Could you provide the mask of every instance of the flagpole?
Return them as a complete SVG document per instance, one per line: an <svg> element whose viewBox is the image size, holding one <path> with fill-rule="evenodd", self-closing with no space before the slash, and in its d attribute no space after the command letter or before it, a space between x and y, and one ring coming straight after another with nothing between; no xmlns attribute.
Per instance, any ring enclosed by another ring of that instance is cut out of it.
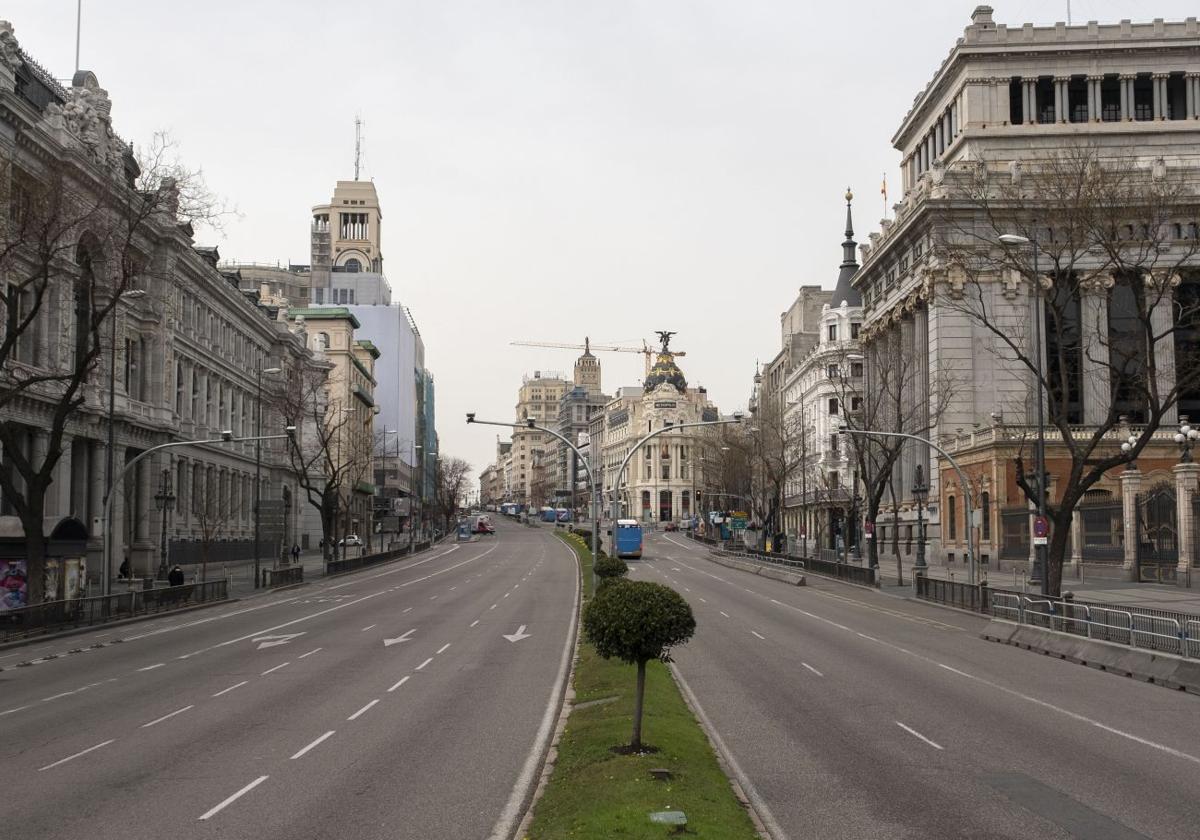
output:
<svg viewBox="0 0 1200 840"><path fill-rule="evenodd" d="M81 14L82 0L77 0L77 32L75 58L75 72L78 73L80 66L80 43L81 21Z"/></svg>

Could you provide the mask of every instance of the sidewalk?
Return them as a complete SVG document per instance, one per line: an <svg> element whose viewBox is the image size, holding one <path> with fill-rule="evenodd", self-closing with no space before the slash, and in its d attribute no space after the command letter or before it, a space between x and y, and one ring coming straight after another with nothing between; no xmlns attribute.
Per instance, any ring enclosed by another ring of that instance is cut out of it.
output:
<svg viewBox="0 0 1200 840"><path fill-rule="evenodd" d="M1143 583L1099 578L1081 581L1070 577L1068 572L1062 583L1063 590L1073 592L1078 600L1114 603L1137 607L1200 614L1200 589L1165 584ZM1022 573L985 571L984 576L992 588L1029 592L1031 598L1040 595L1040 585L1026 582ZM882 589L898 594L906 590L911 592L912 582L911 566L906 563L903 570L904 586L897 586L894 558L887 558L880 561ZM954 567L930 564L925 573L928 577L967 583L968 577L965 567L959 564Z"/></svg>

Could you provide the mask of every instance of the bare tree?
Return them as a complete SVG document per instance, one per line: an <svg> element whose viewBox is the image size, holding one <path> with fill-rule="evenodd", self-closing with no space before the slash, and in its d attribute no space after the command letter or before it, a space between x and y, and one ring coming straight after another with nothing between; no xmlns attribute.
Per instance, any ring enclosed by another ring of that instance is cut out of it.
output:
<svg viewBox="0 0 1200 840"><path fill-rule="evenodd" d="M443 533L449 533L454 521L458 509L463 506L469 487L468 477L472 469L471 464L461 458L452 457L439 457L437 461L435 487L435 505L443 524Z"/></svg>
<svg viewBox="0 0 1200 840"><path fill-rule="evenodd" d="M287 370L285 386L265 399L270 401L275 410L285 418L287 425L296 425L297 433L286 442L289 468L308 501L319 512L322 530L323 555L328 561L335 546L338 513L342 506L342 497L352 490L362 466L341 446L352 414L329 402L327 390L328 365L312 364Z"/></svg>
<svg viewBox="0 0 1200 840"><path fill-rule="evenodd" d="M1058 596L1074 510L1084 494L1110 471L1135 459L1186 393L1193 400L1200 391L1200 285L1195 272L1197 199L1182 170L1159 159L1145 166L1133 158L1105 158L1093 147L1081 144L1001 172L983 163L945 175L960 201L955 213L946 212L936 250L945 272L937 299L965 314L990 336L996 354L1045 402L1044 419L1053 432L1056 498L1045 498L1045 508L1052 525L1047 555L1047 592ZM1031 437L1025 433L1016 443L1016 482L1028 500L1036 504L1043 481L1026 469ZM1039 300L1045 337L1040 353L1022 325L1031 320ZM1000 241L1001 234L1017 234L1033 244ZM1119 446L1131 430L1135 440L1126 453Z"/></svg>
<svg viewBox="0 0 1200 840"><path fill-rule="evenodd" d="M110 134L107 159L96 159L91 169L28 160L0 162L0 303L0 418L0 445L5 469L0 469L0 490L22 522L28 560L32 603L40 602L46 544L43 532L45 498L61 455L64 432L71 418L85 405L87 388L111 342L123 294L153 281L170 282L164 267L150 257L158 241L198 221L218 222L224 212L206 188L201 174L156 153L169 140L159 134L141 161ZM44 406L45 458L29 451L27 425L12 419L11 405L28 398Z"/></svg>
<svg viewBox="0 0 1200 840"><path fill-rule="evenodd" d="M203 497L195 501L194 514L200 532L199 537L201 552L201 569L200 578L202 582L207 580L207 568L213 544L224 534L231 523L236 519L238 512L234 507L230 494L222 491L216 485L216 477L210 475L204 483Z"/></svg>

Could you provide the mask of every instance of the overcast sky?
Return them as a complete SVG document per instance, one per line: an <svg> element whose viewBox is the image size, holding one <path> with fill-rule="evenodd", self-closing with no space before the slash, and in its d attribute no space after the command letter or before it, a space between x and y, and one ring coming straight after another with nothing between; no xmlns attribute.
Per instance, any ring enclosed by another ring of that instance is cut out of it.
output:
<svg viewBox="0 0 1200 840"><path fill-rule="evenodd" d="M464 426L464 412L511 420L522 373L571 369L576 352L509 347L514 339L638 344L659 329L676 330L682 369L726 412L745 406L756 360L770 360L780 347L778 316L804 283L832 288L840 261L845 187L854 188L856 233L862 242L882 217L881 177L886 170L892 201L899 199L898 155L888 142L908 108L969 22L975 2L943 0L809 2L805 0L372 0L349 3L304 0L83 0L82 68L93 70L112 98L115 127L125 139L142 144L158 129L173 133L188 164L203 167L211 186L243 214L220 237L204 232L200 244L218 244L223 258L307 263L309 208L330 198L335 180L353 177L354 115L364 119L364 176L374 179L382 202L385 269L400 301L412 308L436 379L441 453L464 456L479 470L494 457L494 429ZM74 68L76 0L5 0L3 10L23 48L61 79ZM1196 13L1195 0L1073 0L1073 21L1177 18ZM1066 20L1066 0L995 1L996 20L1011 25ZM641 381L639 354L601 354L606 392Z"/></svg>

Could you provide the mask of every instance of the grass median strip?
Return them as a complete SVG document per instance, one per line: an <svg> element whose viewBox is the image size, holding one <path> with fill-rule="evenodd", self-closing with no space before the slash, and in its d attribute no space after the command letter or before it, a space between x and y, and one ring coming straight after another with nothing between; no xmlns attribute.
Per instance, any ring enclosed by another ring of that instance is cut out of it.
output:
<svg viewBox="0 0 1200 840"><path fill-rule="evenodd" d="M650 822L651 812L680 811L686 813L688 836L739 840L757 837L753 824L718 763L712 747L664 664L653 660L648 665L645 694L644 742L657 748L655 753L623 755L611 749L628 744L632 722L637 666L601 658L590 644L581 640L574 676L575 702L559 744L556 765L525 837L529 840L558 840L562 838L662 838L668 833L664 826ZM592 557L587 545L576 537L559 533L578 555L582 566L585 602L591 597ZM662 768L670 771L670 780L656 780L650 771Z"/></svg>

